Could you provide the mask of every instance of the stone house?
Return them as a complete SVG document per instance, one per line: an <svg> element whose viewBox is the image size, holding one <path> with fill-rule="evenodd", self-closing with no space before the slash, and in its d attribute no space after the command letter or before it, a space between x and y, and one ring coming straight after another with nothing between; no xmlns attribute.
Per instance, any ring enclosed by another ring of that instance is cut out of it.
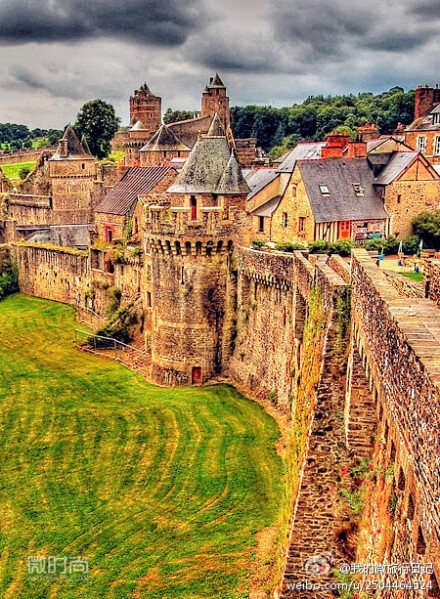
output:
<svg viewBox="0 0 440 599"><path fill-rule="evenodd" d="M440 204L440 178L424 156L392 137L386 137L366 142L359 140L351 143L344 135L329 135L326 144L311 149L310 159L287 157L276 171L280 176L284 173L289 173L288 182L283 183L281 195L278 190L268 193L270 183L260 186L256 195L249 194L248 199L252 216L252 239L276 242L310 242L316 240L334 241L347 238L357 241L391 235L403 238L411 234L411 222L416 215L423 211L437 208ZM299 156L304 155L304 148L298 151ZM255 202L258 197L266 201Z"/></svg>
<svg viewBox="0 0 440 599"><path fill-rule="evenodd" d="M405 129L405 143L412 148L420 152L434 165L439 165L440 170L440 90L437 84L434 89L427 84L424 86L419 85L415 92L414 121Z"/></svg>

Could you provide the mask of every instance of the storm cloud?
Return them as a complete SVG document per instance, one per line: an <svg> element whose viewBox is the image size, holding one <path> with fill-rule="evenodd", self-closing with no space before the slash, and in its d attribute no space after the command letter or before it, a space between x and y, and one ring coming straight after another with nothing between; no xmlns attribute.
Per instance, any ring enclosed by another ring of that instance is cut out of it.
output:
<svg viewBox="0 0 440 599"><path fill-rule="evenodd" d="M41 127L60 127L74 119L84 101L99 97L113 103L124 123L128 117L128 97L144 80L163 100L163 108L199 109L201 91L215 71L219 71L228 88L232 104L273 104L280 106L302 101L309 95L384 91L398 84L409 89L427 81L433 84L438 81L438 57L440 46L440 8L437 0L368 0L245 0L89 0L0 0L0 122L13 121Z"/></svg>
<svg viewBox="0 0 440 599"><path fill-rule="evenodd" d="M174 46L183 44L190 33L202 25L206 16L202 6L195 0L186 0L182 2L178 0L126 0L119 2L108 0L37 0L1 0L0 5L0 43L19 44L28 42L73 41L104 37L122 38L143 44Z"/></svg>

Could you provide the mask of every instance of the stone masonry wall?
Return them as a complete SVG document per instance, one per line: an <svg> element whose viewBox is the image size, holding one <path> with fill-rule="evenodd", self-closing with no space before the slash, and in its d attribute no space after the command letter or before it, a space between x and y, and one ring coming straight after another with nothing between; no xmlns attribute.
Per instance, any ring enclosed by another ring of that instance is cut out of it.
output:
<svg viewBox="0 0 440 599"><path fill-rule="evenodd" d="M21 293L65 303L74 304L76 299L80 299L87 284L88 258L87 252L84 252L70 248L52 248L41 246L20 244L11 244L11 252L17 262L19 277L19 285Z"/></svg>
<svg viewBox="0 0 440 599"><path fill-rule="evenodd" d="M352 311L353 343L357 346L376 398L379 428L374 451L375 471L390 473L385 478L381 475L371 484L367 504L379 508L365 514L361 536L360 558L368 563L373 555L375 564L390 561L394 563L418 562L434 564L434 573L421 577L435 586L440 580L440 497L440 440L438 434L440 427L440 339L435 324L440 315L436 306L429 299L405 298L393 287L364 250L354 250L352 261ZM387 590L378 597L437 597L439 594L428 594L426 590Z"/></svg>

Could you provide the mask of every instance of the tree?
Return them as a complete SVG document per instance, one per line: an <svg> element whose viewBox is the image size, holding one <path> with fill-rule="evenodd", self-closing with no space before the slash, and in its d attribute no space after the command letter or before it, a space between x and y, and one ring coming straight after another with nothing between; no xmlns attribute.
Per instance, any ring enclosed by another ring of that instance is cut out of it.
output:
<svg viewBox="0 0 440 599"><path fill-rule="evenodd" d="M164 116L164 123L167 124L175 122L194 118L196 114L192 111L186 110L176 110L174 111L170 108L168 108Z"/></svg>
<svg viewBox="0 0 440 599"><path fill-rule="evenodd" d="M21 167L19 171L19 176L21 180L24 180L30 172L31 171L31 167L28 165Z"/></svg>
<svg viewBox="0 0 440 599"><path fill-rule="evenodd" d="M419 214L412 222L414 234L421 238L426 246L431 248L440 249L440 210L435 210L431 212L426 211Z"/></svg>
<svg viewBox="0 0 440 599"><path fill-rule="evenodd" d="M120 119L116 116L114 108L111 104L99 99L88 102L82 107L77 116L74 128L80 138L84 135L90 149L91 153L100 159L105 157L109 154L111 147L110 142L118 130Z"/></svg>

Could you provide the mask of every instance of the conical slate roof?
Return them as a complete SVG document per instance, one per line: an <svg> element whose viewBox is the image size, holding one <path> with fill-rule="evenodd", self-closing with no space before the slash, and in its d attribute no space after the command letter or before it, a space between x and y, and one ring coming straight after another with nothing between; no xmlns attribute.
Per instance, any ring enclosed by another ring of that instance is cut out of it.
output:
<svg viewBox="0 0 440 599"><path fill-rule="evenodd" d="M211 124L209 129L207 133L207 136L212 137L220 136L221 137L225 137L225 132L223 128L219 117L217 113L215 113Z"/></svg>
<svg viewBox="0 0 440 599"><path fill-rule="evenodd" d="M241 169L234 156L230 154L228 143L226 137L214 136L216 137L203 136L195 145L177 178L167 191L171 193L192 194L246 194L250 191L241 174Z"/></svg>
<svg viewBox="0 0 440 599"><path fill-rule="evenodd" d="M136 131L147 130L144 124L139 120L130 128L130 131Z"/></svg>
<svg viewBox="0 0 440 599"><path fill-rule="evenodd" d="M150 140L140 151L165 151L169 150L178 151L189 151L190 149L180 141L176 135L166 126L166 125L162 125Z"/></svg>
<svg viewBox="0 0 440 599"><path fill-rule="evenodd" d="M214 77L210 79L210 82L208 86L207 87L209 88L216 87L225 88L226 90L226 86L223 83L218 74L216 72Z"/></svg>
<svg viewBox="0 0 440 599"><path fill-rule="evenodd" d="M83 145L72 127L69 124L65 129L62 137L59 142L57 150L52 158L55 159L66 158L66 153L68 157L82 157L80 158L88 157L88 158L92 157L87 144ZM66 151L62 150L67 142L67 146Z"/></svg>
<svg viewBox="0 0 440 599"><path fill-rule="evenodd" d="M218 185L218 189L217 193L227 195L249 193L250 189L243 176L242 170L235 157L234 149L232 151L229 160Z"/></svg>

